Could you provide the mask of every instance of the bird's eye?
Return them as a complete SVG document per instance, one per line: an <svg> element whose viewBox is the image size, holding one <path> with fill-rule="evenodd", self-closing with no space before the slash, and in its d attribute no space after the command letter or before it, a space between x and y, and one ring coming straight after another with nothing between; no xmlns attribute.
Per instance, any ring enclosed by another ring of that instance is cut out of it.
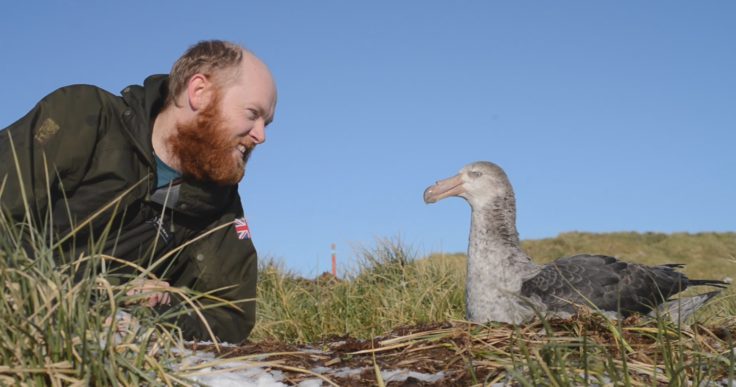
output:
<svg viewBox="0 0 736 387"><path fill-rule="evenodd" d="M478 171L471 171L467 173L471 178L476 179L474 178L478 178L483 175L482 174L482 173Z"/></svg>

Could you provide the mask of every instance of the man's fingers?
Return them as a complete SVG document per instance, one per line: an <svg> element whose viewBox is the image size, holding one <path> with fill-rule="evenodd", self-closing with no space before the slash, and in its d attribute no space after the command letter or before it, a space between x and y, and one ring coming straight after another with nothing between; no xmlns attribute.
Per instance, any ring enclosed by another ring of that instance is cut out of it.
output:
<svg viewBox="0 0 736 387"><path fill-rule="evenodd" d="M150 307L154 307L158 302L157 297L158 299L158 293L154 293L154 294L149 295L146 301L146 306Z"/></svg>
<svg viewBox="0 0 736 387"><path fill-rule="evenodd" d="M148 305L149 307L153 307L157 305L162 304L166 305L170 304L170 295L166 292L156 292L148 298Z"/></svg>
<svg viewBox="0 0 736 387"><path fill-rule="evenodd" d="M103 327L109 327L114 323L114 328L116 333L124 333L131 330L136 330L138 323L137 319L128 313L123 311L119 311L113 316L108 316L105 321Z"/></svg>
<svg viewBox="0 0 736 387"><path fill-rule="evenodd" d="M135 280L131 282L132 288L127 291L126 295L130 297L139 296L145 296L138 301L149 307L153 307L159 304L170 304L170 297L168 293L165 289L170 287L170 285L167 281L151 280Z"/></svg>

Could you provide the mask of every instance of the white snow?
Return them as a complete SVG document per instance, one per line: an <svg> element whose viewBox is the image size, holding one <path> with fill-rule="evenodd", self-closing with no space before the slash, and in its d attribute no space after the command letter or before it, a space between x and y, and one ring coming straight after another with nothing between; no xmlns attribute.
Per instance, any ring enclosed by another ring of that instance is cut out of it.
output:
<svg viewBox="0 0 736 387"><path fill-rule="evenodd" d="M434 383L440 381L444 377L444 373L440 372L436 374L430 375L413 371L401 369L396 370L382 371L382 375L384 382L388 382L395 381L402 382L411 377L420 381L425 382Z"/></svg>

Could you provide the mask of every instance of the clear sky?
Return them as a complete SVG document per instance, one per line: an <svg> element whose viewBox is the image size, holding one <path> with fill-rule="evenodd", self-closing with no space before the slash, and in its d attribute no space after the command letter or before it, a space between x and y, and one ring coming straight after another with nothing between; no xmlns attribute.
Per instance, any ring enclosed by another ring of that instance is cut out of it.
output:
<svg viewBox="0 0 736 387"><path fill-rule="evenodd" d="M461 199L451 198L430 206L422 202L422 191L436 180L453 175L465 164L479 160L495 161L508 172L517 193L518 226L522 239L548 238L567 231L640 231L673 232L736 231L736 2L723 0L701 1L273 1L88 1L8 2L0 13L0 127L5 127L26 113L39 99L59 86L77 83L94 84L116 93L154 73L167 73L174 60L196 41L213 38L231 40L249 47L271 67L279 87L279 104L265 144L255 151L240 190L259 255L279 258L287 268L310 277L330 269L330 244L336 243L339 264L352 261L358 247L372 247L379 238L399 238L419 254L466 251L470 210Z"/></svg>

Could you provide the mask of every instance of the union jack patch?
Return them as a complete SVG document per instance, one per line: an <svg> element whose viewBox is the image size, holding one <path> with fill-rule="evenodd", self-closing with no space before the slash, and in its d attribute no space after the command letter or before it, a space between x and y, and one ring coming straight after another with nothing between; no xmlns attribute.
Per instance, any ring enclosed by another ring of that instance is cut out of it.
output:
<svg viewBox="0 0 736 387"><path fill-rule="evenodd" d="M234 224L238 239L242 240L248 238L246 239L251 239L251 233L245 217L235 219Z"/></svg>

